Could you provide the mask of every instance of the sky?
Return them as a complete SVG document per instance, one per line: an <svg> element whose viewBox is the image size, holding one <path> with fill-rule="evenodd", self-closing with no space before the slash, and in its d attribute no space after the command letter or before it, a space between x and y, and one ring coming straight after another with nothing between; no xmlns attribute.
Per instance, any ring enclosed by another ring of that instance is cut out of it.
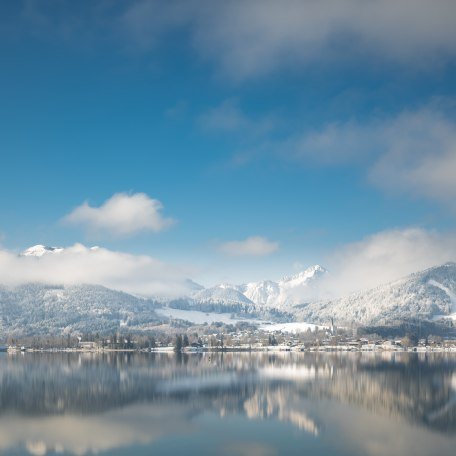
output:
<svg viewBox="0 0 456 456"><path fill-rule="evenodd" d="M345 282L372 285L445 261L456 260L456 13L454 0L375 0L225 1L191 0L83 1L3 1L0 6L0 272L14 282L44 277L44 273L17 262L17 254L33 244L70 247L70 252L95 252L86 247L97 245L105 257L97 263L97 271L110 277L103 284L138 276L158 285L147 292L171 287L169 277L189 277L207 286L219 282L239 282L287 276L318 262L343 277ZM65 278L91 270L68 258ZM48 277L62 271L59 262L45 271ZM118 269L105 271L103 264L118 264ZM121 267L126 257L131 267Z"/></svg>

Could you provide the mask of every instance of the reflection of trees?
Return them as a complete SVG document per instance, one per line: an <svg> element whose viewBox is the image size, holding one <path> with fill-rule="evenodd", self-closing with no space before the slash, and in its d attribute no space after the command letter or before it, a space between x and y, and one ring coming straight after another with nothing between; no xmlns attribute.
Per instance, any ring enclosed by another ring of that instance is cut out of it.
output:
<svg viewBox="0 0 456 456"><path fill-rule="evenodd" d="M242 413L251 418L269 419L273 418L292 423L299 428L317 434L320 426L305 410L309 400L328 399L359 406L377 413L400 416L436 429L452 431L456 428L456 360L445 354L424 355L392 353L372 354L304 354L234 353L182 355L178 357L164 354L74 354L27 354L20 356L1 356L0 361L0 409L3 414L10 412L32 415L71 413L96 413L139 402L167 403L175 401L185 403L192 414L211 409L221 414Z"/></svg>

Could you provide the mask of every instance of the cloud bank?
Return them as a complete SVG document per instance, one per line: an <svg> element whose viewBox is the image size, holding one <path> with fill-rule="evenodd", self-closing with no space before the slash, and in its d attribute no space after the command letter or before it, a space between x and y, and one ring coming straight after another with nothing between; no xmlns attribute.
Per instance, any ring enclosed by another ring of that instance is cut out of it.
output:
<svg viewBox="0 0 456 456"><path fill-rule="evenodd" d="M427 108L415 111L405 111L392 118L372 121L366 124L353 123L332 124L318 132L313 132L294 139L287 146L292 158L296 160L311 160L324 164L338 164L350 162L367 162L367 177L372 184L390 193L404 193L414 196L424 197L446 203L456 210L456 122L438 110Z"/></svg>
<svg viewBox="0 0 456 456"><path fill-rule="evenodd" d="M456 121L451 113L437 106L428 105L420 109L404 111L389 117L376 117L363 122L351 121L330 123L318 129L309 130L292 134L281 140L276 140L269 134L264 134L248 149L233 156L235 163L244 164L252 160L271 159L311 166L334 167L338 166L355 165L364 169L366 181L389 194L404 194L415 197L423 197L446 205L456 211ZM237 114L246 124L245 114ZM242 134L242 130L238 129L237 133Z"/></svg>
<svg viewBox="0 0 456 456"><path fill-rule="evenodd" d="M332 295L343 295L353 291L363 290L396 280L409 274L451 261L456 261L456 232L442 233L416 228L407 228L380 232L367 237L361 241L343 246L333 253L328 259L328 265L331 271L331 276L328 285Z"/></svg>
<svg viewBox="0 0 456 456"><path fill-rule="evenodd" d="M2 285L13 286L28 283L40 283L70 285L79 284L96 284L105 286L109 288L146 296L158 295L169 296L179 296L187 292L188 283L186 279L191 272L169 264L164 263L147 255L134 255L110 250L103 248L88 248L81 244L76 244L58 253L48 253L39 258L26 256L20 256L5 250L0 250L0 276Z"/></svg>
<svg viewBox="0 0 456 456"><path fill-rule="evenodd" d="M19 256L6 250L0 250L0 275L2 285L13 286L28 283L42 283L54 285L98 284L110 288L144 296L154 296L175 297L188 295L191 289L191 284L187 279L193 275L193 271L165 263L146 255L134 255L101 248L88 248L79 243L55 253L47 253L39 258L31 256ZM380 232L369 236L357 242L342 246L331 253L324 262L330 271L330 275L326 282L319 288L320 298L341 296L354 291L363 290L396 280L409 274L450 261L456 261L456 232L443 233L416 228L406 228ZM278 251L279 243L257 236L238 241L225 242L219 246L219 252L234 257L263 256Z"/></svg>
<svg viewBox="0 0 456 456"><path fill-rule="evenodd" d="M218 248L221 253L231 256L263 256L268 255L278 250L279 244L260 236L253 236L239 241L231 241L220 244Z"/></svg>
<svg viewBox="0 0 456 456"><path fill-rule="evenodd" d="M389 191L398 191L446 202L456 209L456 122L435 111L427 109L413 113L406 113L378 129L372 141L380 142L382 138L385 143L384 152L375 163L369 173L370 180L376 185Z"/></svg>
<svg viewBox="0 0 456 456"><path fill-rule="evenodd" d="M197 53L203 58L214 62L221 73L233 79L240 80L270 72L284 66L295 66L323 60L338 61L349 58L368 58L372 56L407 65L413 64L425 68L431 62L456 54L456 33L453 19L456 15L456 4L451 0L438 0L431 3L426 0L415 0L413 4L406 0L382 0L370 1L348 0L287 0L279 2L272 0L256 0L221 2L214 2L207 0L170 1L165 8L162 2L141 1L133 4L125 11L122 22L125 36L144 49L149 49L157 45L162 35L170 30L183 29L189 31L191 42Z"/></svg>
<svg viewBox="0 0 456 456"><path fill-rule="evenodd" d="M23 27L19 30L9 30L9 24L3 24L6 31L13 33L31 33L41 38L52 33L65 42L92 47L102 32L104 40L129 51L149 53L169 41L169 35L185 33L192 49L203 60L212 62L220 74L238 81L273 72L280 68L307 65L320 61L340 62L350 60L380 59L430 71L435 67L435 62L444 62L456 54L456 30L454 23L456 4L453 0L413 0L379 0L371 1L349 0L251 0L216 2L209 0L142 0L131 2L99 2L95 5L75 5L71 0L65 0L57 10L51 2L25 2L20 15Z"/></svg>
<svg viewBox="0 0 456 456"><path fill-rule="evenodd" d="M99 234L106 233L113 236L120 237L129 236L144 231L160 232L174 223L172 219L163 217L162 212L163 206L161 202L143 193L130 194L124 193L117 193L107 200L100 207L92 207L86 202L74 209L71 213L64 217L63 221L68 224L78 225L82 226L92 233Z"/></svg>

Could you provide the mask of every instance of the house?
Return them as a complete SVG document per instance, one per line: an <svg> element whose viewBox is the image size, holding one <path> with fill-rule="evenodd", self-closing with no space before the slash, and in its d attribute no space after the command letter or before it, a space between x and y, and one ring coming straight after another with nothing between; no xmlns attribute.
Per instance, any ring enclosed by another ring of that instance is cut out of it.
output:
<svg viewBox="0 0 456 456"><path fill-rule="evenodd" d="M85 350L94 350L98 349L98 344L97 342L89 341L80 341L78 345L80 349Z"/></svg>

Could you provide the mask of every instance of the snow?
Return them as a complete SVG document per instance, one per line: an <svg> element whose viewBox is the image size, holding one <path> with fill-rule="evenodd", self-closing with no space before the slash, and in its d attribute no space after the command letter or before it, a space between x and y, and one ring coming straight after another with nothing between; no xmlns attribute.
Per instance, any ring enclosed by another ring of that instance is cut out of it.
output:
<svg viewBox="0 0 456 456"><path fill-rule="evenodd" d="M36 257L40 258L45 255L52 254L58 254L64 252L65 248L61 247L57 247L47 246L40 244L33 246L28 248L21 253L21 256ZM72 247L72 250L78 249L80 251L85 251L85 247L79 244ZM98 246L93 246L88 249L95 252L101 248Z"/></svg>
<svg viewBox="0 0 456 456"><path fill-rule="evenodd" d="M285 333L292 333L296 334L302 332L307 332L309 329L314 332L317 328L320 329L324 328L323 326L302 322L291 322L289 323L267 324L263 324L259 326L259 329L269 332L277 332L279 331Z"/></svg>
<svg viewBox="0 0 456 456"><path fill-rule="evenodd" d="M291 287L302 285L310 280L318 277L327 273L327 270L321 266L317 264L317 265L312 266L305 270L293 276L289 277L284 277L279 283L280 286Z"/></svg>
<svg viewBox="0 0 456 456"><path fill-rule="evenodd" d="M59 253L63 251L64 249L60 247L51 247L38 244L27 249L20 255L25 256L41 257L46 254L51 253Z"/></svg>
<svg viewBox="0 0 456 456"><path fill-rule="evenodd" d="M79 285L63 286L40 284L27 284L11 288L0 287L0 309L3 315L8 315L8 320L3 322L0 328L0 334L31 335L43 334L50 335L59 335L65 330L70 333L77 332L110 332L115 331L126 322L128 328L141 328L146 325L159 324L163 318L159 318L155 312L155 304L151 301L96 285Z"/></svg>
<svg viewBox="0 0 456 456"><path fill-rule="evenodd" d="M215 287L209 288L198 291L193 295L193 299L201 303L210 302L214 303L233 304L240 304L251 305L252 301L239 291L235 289L224 286L217 286Z"/></svg>
<svg viewBox="0 0 456 456"><path fill-rule="evenodd" d="M251 320L235 318L232 318L231 314L225 313L215 313L211 312L209 313L193 310L187 310L175 309L167 307L156 309L156 313L173 319L178 319L188 321L197 324L202 324L206 323L210 324L218 322L226 324L235 324L239 322L248 322L253 324L258 323L258 320Z"/></svg>
<svg viewBox="0 0 456 456"><path fill-rule="evenodd" d="M305 332L309 329L314 332L316 328L324 328L322 326L301 322L283 323L277 324L263 320L253 319L232 318L232 314L226 313L217 313L209 312L209 313L193 310L187 310L175 309L167 307L162 308L156 309L156 313L173 319L179 319L191 322L197 324L202 324L206 323L210 324L218 322L226 324L235 324L239 322L247 322L255 325L259 325L259 329L269 332L282 331L280 332L293 333Z"/></svg>
<svg viewBox="0 0 456 456"><path fill-rule="evenodd" d="M319 265L315 265L293 276L284 278L278 282L268 280L249 283L243 286L245 296L258 305L289 311L292 306L306 301L315 297L318 291L318 287L320 280L328 274L327 270ZM241 285L238 289L242 289Z"/></svg>
<svg viewBox="0 0 456 456"><path fill-rule="evenodd" d="M386 325L412 318L431 320L437 316L454 318L455 314L454 298L450 298L456 294L456 263L449 263L415 273L394 282L382 285L372 289L355 293L347 296L332 300L316 301L295 308L294 315L297 320L328 324L333 319L338 325L354 322L366 325ZM449 310L449 300L451 305Z"/></svg>
<svg viewBox="0 0 456 456"><path fill-rule="evenodd" d="M442 284L432 279L431 278L428 283L440 289L446 293L450 300L451 307L450 310L450 314L448 315L442 315L442 318L449 318L455 320L456 320L456 294L451 291L448 287L446 287Z"/></svg>
<svg viewBox="0 0 456 456"><path fill-rule="evenodd" d="M293 276L277 281L266 280L236 285L225 283L206 289L191 280L187 281L190 291L188 295L180 297L180 301L172 304L168 298L153 297L154 305L139 301L139 297L117 294L118 303L114 306L121 316L115 315L109 302L110 290L105 290L93 296L93 289L62 288L57 286L26 287L10 292L0 290L0 304L9 309L11 314L11 324L19 331L20 312L32 313L37 320L39 313L35 307L53 308L62 324L68 319L77 317L78 325L82 327L79 305L82 300L90 314L105 315L103 325L118 325L120 321L137 324L135 317L136 309L141 309L141 324L156 321L152 307L162 304L163 308L157 311L162 315L193 322L198 324L219 322L233 324L242 321L263 325L265 331L280 331L292 333L313 330L320 324L328 326L333 319L339 326L353 322L369 325L388 324L412 318L433 319L450 318L456 321L456 263L447 263L368 290L330 300L322 298L324 280L328 273L321 265L315 265ZM36 258L56 254L65 255L65 249L38 244L25 250L21 255ZM268 326L264 321L259 323L261 317L265 320L286 321L295 320L306 323L282 323ZM256 319L231 318L232 314L256 317ZM184 310L174 309L181 306ZM70 315L70 309L76 314ZM95 251L99 247L91 247Z"/></svg>

